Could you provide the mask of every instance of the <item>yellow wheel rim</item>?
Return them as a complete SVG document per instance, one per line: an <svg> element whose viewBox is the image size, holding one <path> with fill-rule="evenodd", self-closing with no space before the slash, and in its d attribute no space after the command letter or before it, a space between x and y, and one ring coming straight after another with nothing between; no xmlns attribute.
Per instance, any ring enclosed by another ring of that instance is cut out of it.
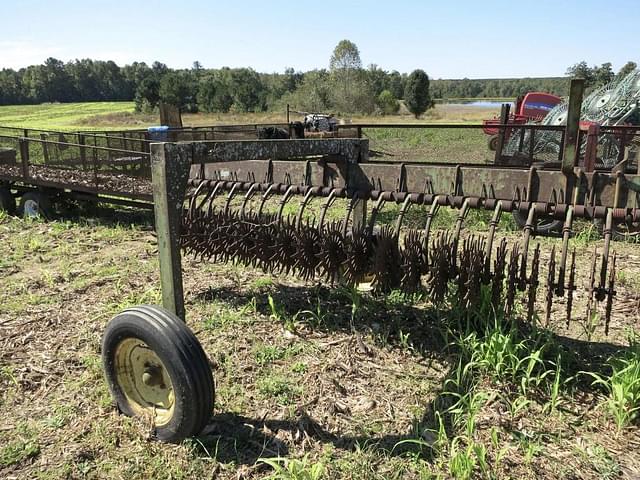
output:
<svg viewBox="0 0 640 480"><path fill-rule="evenodd" d="M153 350L144 341L134 338L129 338L122 341L117 347L115 353L115 369L117 382L126 399L136 415L152 417L156 426L161 426L167 424L173 416L175 405L175 396L171 380L163 363Z"/></svg>

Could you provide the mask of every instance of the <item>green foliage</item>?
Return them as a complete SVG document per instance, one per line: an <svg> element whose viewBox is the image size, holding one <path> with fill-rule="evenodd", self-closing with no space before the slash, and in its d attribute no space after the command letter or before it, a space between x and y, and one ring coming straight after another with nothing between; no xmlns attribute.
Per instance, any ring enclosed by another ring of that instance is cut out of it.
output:
<svg viewBox="0 0 640 480"><path fill-rule="evenodd" d="M456 437L452 443L451 448L449 464L449 472L453 478L461 480L467 480L471 478L476 464L473 445L470 445L465 448L460 445L459 438Z"/></svg>
<svg viewBox="0 0 640 480"><path fill-rule="evenodd" d="M554 77L550 78L491 79L438 79L430 81L430 89L432 98L441 99L486 98L500 98L513 99L530 91L543 91L562 96L567 95L569 82L566 77Z"/></svg>
<svg viewBox="0 0 640 480"><path fill-rule="evenodd" d="M263 366L275 362L275 361L285 359L299 354L304 348L302 344L296 344L282 347L271 345L264 345L256 349L254 354L257 364Z"/></svg>
<svg viewBox="0 0 640 480"><path fill-rule="evenodd" d="M250 68L231 69L229 87L233 97L233 109L237 112L252 112L264 110L266 106L265 101L265 94L259 74Z"/></svg>
<svg viewBox="0 0 640 480"><path fill-rule="evenodd" d="M357 70L362 68L362 64L358 47L352 42L346 39L342 39L335 47L330 60L330 69L333 71L344 71Z"/></svg>
<svg viewBox="0 0 640 480"><path fill-rule="evenodd" d="M607 377L591 372L582 372L594 378L593 384L602 386L607 393L608 397L605 404L607 409L614 419L618 430L621 430L636 420L640 414L640 345L633 344L628 352L610 358L608 363L612 371L611 376Z"/></svg>
<svg viewBox="0 0 640 480"><path fill-rule="evenodd" d="M356 45L348 40L341 40L335 48L330 60L331 107L339 112L348 113L372 113L375 103L375 90L372 89L367 72L363 70L359 51Z"/></svg>
<svg viewBox="0 0 640 480"><path fill-rule="evenodd" d="M197 100L199 109L208 113L217 111L216 104L216 95L217 95L219 86L214 77L208 76L201 80L198 87Z"/></svg>
<svg viewBox="0 0 640 480"><path fill-rule="evenodd" d="M379 95L377 99L377 105L382 113L386 115L395 114L399 111L400 105L398 101L389 90L383 90Z"/></svg>
<svg viewBox="0 0 640 480"><path fill-rule="evenodd" d="M193 112L197 111L197 107L195 95L197 90L196 85L196 78L191 72L170 72L163 77L160 83L159 92L160 100L166 103L177 106L186 111Z"/></svg>
<svg viewBox="0 0 640 480"><path fill-rule="evenodd" d="M260 458L258 462L263 463L269 466L274 470L272 474L267 477L272 480L319 480L325 476L325 465L321 462L312 463L306 454L302 459L293 459L277 457L275 458Z"/></svg>
<svg viewBox="0 0 640 480"><path fill-rule="evenodd" d="M621 78L635 69L637 65L633 62L627 62L621 69L617 75L613 72L611 62L606 62L598 66L589 67L585 61L582 61L573 65L567 69L566 74L571 77L585 79L585 87L598 87L606 84L614 80L616 77Z"/></svg>
<svg viewBox="0 0 640 480"><path fill-rule="evenodd" d="M541 335L530 337L520 338L515 328L508 328L497 323L494 327L488 330L481 336L474 331L460 338L456 342L462 352L462 357L466 362L466 368L491 377L495 380L502 383L508 382L519 386L522 394L526 395L533 388L538 388L544 384L548 377L560 377L560 368L545 359L545 354L550 347L548 341Z"/></svg>
<svg viewBox="0 0 640 480"><path fill-rule="evenodd" d="M278 109L289 103L296 108L311 111L335 110L345 113L371 113L381 93L388 89L396 100L404 97L408 81L407 74L395 71L387 72L373 63L364 70L357 45L348 40L342 40L335 48L330 60L330 71L318 70L302 73L289 68L283 73L259 73L247 68L206 69L197 61L191 69L172 70L158 61L149 66L144 62L136 62L121 67L112 61L81 59L65 63L55 58L48 58L42 65L33 65L17 71L10 69L0 69L0 105L31 104L45 102L136 101L137 111L149 111L156 107L160 98L160 89L164 76L177 73L193 77L195 81L189 94L199 105L202 110L213 112L228 112L232 106L238 112L256 112L267 108ZM529 91L544 91L565 96L568 91L568 79L564 77L549 78L493 79L439 79L430 81L430 98L448 99L465 98L514 98ZM637 68L636 63L629 61L614 75L610 62L591 68L583 61L569 68L567 74L586 78L589 85L599 85L623 76ZM189 109L194 110L191 101Z"/></svg>
<svg viewBox="0 0 640 480"><path fill-rule="evenodd" d="M257 389L263 396L274 399L280 405L290 405L294 403L296 399L302 393L302 389L284 377L279 375L268 375L258 380L257 385Z"/></svg>
<svg viewBox="0 0 640 480"><path fill-rule="evenodd" d="M333 93L329 73L325 70L315 70L306 73L296 90L287 94L283 98L283 102L295 106L299 109L310 112L321 112L331 110L333 106Z"/></svg>
<svg viewBox="0 0 640 480"><path fill-rule="evenodd" d="M637 64L636 63L632 61L628 61L619 71L616 75L616 78L621 78L627 75L633 71L637 68Z"/></svg>
<svg viewBox="0 0 640 480"><path fill-rule="evenodd" d="M8 466L19 463L29 458L32 458L40 453L40 447L35 441L31 440L26 441L21 439L9 442L0 448L0 467Z"/></svg>
<svg viewBox="0 0 640 480"><path fill-rule="evenodd" d="M417 118L427 110L433 106L429 90L429 77L423 70L417 69L412 72L409 76L406 83L404 95L405 104L410 112Z"/></svg>

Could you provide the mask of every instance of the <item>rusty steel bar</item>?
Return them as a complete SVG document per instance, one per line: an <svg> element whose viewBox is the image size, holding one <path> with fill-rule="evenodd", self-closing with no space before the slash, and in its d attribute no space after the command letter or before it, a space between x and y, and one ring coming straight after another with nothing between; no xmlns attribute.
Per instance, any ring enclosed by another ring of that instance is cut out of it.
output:
<svg viewBox="0 0 640 480"><path fill-rule="evenodd" d="M335 125L339 129L351 129L359 127L365 129L389 128L390 129L461 129L480 130L487 127L487 125L481 124L444 123L443 123L351 123L353 124ZM517 128L522 127L531 130L563 131L566 127L555 125L529 124L523 125L515 125L507 123L490 124L490 128Z"/></svg>
<svg viewBox="0 0 640 480"><path fill-rule="evenodd" d="M572 79L570 85L570 92L567 116L566 133L562 161L562 172L566 175L570 174L573 170L577 156L579 147L578 139L579 129L580 115L585 83L583 79Z"/></svg>

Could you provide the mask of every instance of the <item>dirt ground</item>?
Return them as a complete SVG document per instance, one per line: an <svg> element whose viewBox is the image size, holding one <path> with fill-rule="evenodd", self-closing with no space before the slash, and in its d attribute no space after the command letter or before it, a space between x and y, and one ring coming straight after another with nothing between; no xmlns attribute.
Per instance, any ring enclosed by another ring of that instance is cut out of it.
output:
<svg viewBox="0 0 640 480"><path fill-rule="evenodd" d="M296 459L308 475L314 465L322 468L325 478L447 478L457 476L455 448L438 454L433 447L414 449L415 444L431 445L437 428L432 405L445 388L458 359L441 327L448 311L435 309L424 297L411 302L400 295L363 296L352 321L353 299L347 291L322 281L302 282L291 276L272 276L248 267L205 264L183 259L188 320L215 366L216 408L204 435L175 446L151 440L146 425L117 413L104 380L100 360L100 338L108 320L127 306L160 302L156 245L149 214L124 209L81 212L83 217L66 217L47 223L0 216L0 408L0 478L259 478L277 474L261 460L276 457ZM474 477L513 478L638 478L640 474L640 434L635 424L618 431L603 406L603 392L584 381L561 392L557 408L549 411L535 398L514 413L513 404L502 399L506 388L485 379L480 384L487 397L477 412L473 437L487 449L488 473L475 468ZM574 354L575 371L600 369L605 358L625 348L627 337L637 331L640 278L640 252L635 244L615 243L619 264L617 295L609 337L605 336L597 315L588 323L584 316L585 295L578 289L571 328L565 329L563 304L558 302L550 329L558 344ZM591 252L601 241L577 239L573 242L578 250L579 282L583 286ZM545 252L557 240L541 239ZM290 474L279 478L316 478ZM268 306L271 296L277 309Z"/></svg>

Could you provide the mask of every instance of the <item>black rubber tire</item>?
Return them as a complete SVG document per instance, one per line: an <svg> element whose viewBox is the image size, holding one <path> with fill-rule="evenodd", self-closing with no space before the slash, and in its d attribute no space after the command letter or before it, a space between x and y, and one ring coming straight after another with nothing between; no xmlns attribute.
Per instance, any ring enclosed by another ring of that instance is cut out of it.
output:
<svg viewBox="0 0 640 480"><path fill-rule="evenodd" d="M489 137L488 142L488 146L489 150L494 151L498 150L497 149L498 144L499 140L499 136L498 135L494 135Z"/></svg>
<svg viewBox="0 0 640 480"><path fill-rule="evenodd" d="M52 204L46 194L34 191L24 193L21 197L18 212L20 216L27 218L41 218L48 219L52 218L53 210Z"/></svg>
<svg viewBox="0 0 640 480"><path fill-rule="evenodd" d="M15 215L16 211L16 201L8 187L0 187L0 211L3 211L10 215Z"/></svg>
<svg viewBox="0 0 640 480"><path fill-rule="evenodd" d="M615 241L625 241L636 242L640 237L640 229L638 225L634 225L630 231L619 227L617 225L613 225L611 234L611 238ZM595 227L602 236L604 235L604 219L594 219L593 223Z"/></svg>
<svg viewBox="0 0 640 480"><path fill-rule="evenodd" d="M110 390L120 411L129 416L136 416L119 384L114 366L116 347L126 339L135 338L143 341L160 358L171 380L175 397L175 407L171 419L164 425L154 427L153 435L156 439L167 442L179 442L186 438L199 434L207 424L213 412L214 400L214 384L211 369L206 355L197 339L182 320L161 307L148 305L127 308L108 323L102 338L102 358L105 375Z"/></svg>
<svg viewBox="0 0 640 480"><path fill-rule="evenodd" d="M549 235L556 234L562 231L564 223L562 220L546 219L537 220L535 231L537 234L544 235ZM527 214L514 209L512 213L514 220L521 230L526 226L527 220Z"/></svg>

